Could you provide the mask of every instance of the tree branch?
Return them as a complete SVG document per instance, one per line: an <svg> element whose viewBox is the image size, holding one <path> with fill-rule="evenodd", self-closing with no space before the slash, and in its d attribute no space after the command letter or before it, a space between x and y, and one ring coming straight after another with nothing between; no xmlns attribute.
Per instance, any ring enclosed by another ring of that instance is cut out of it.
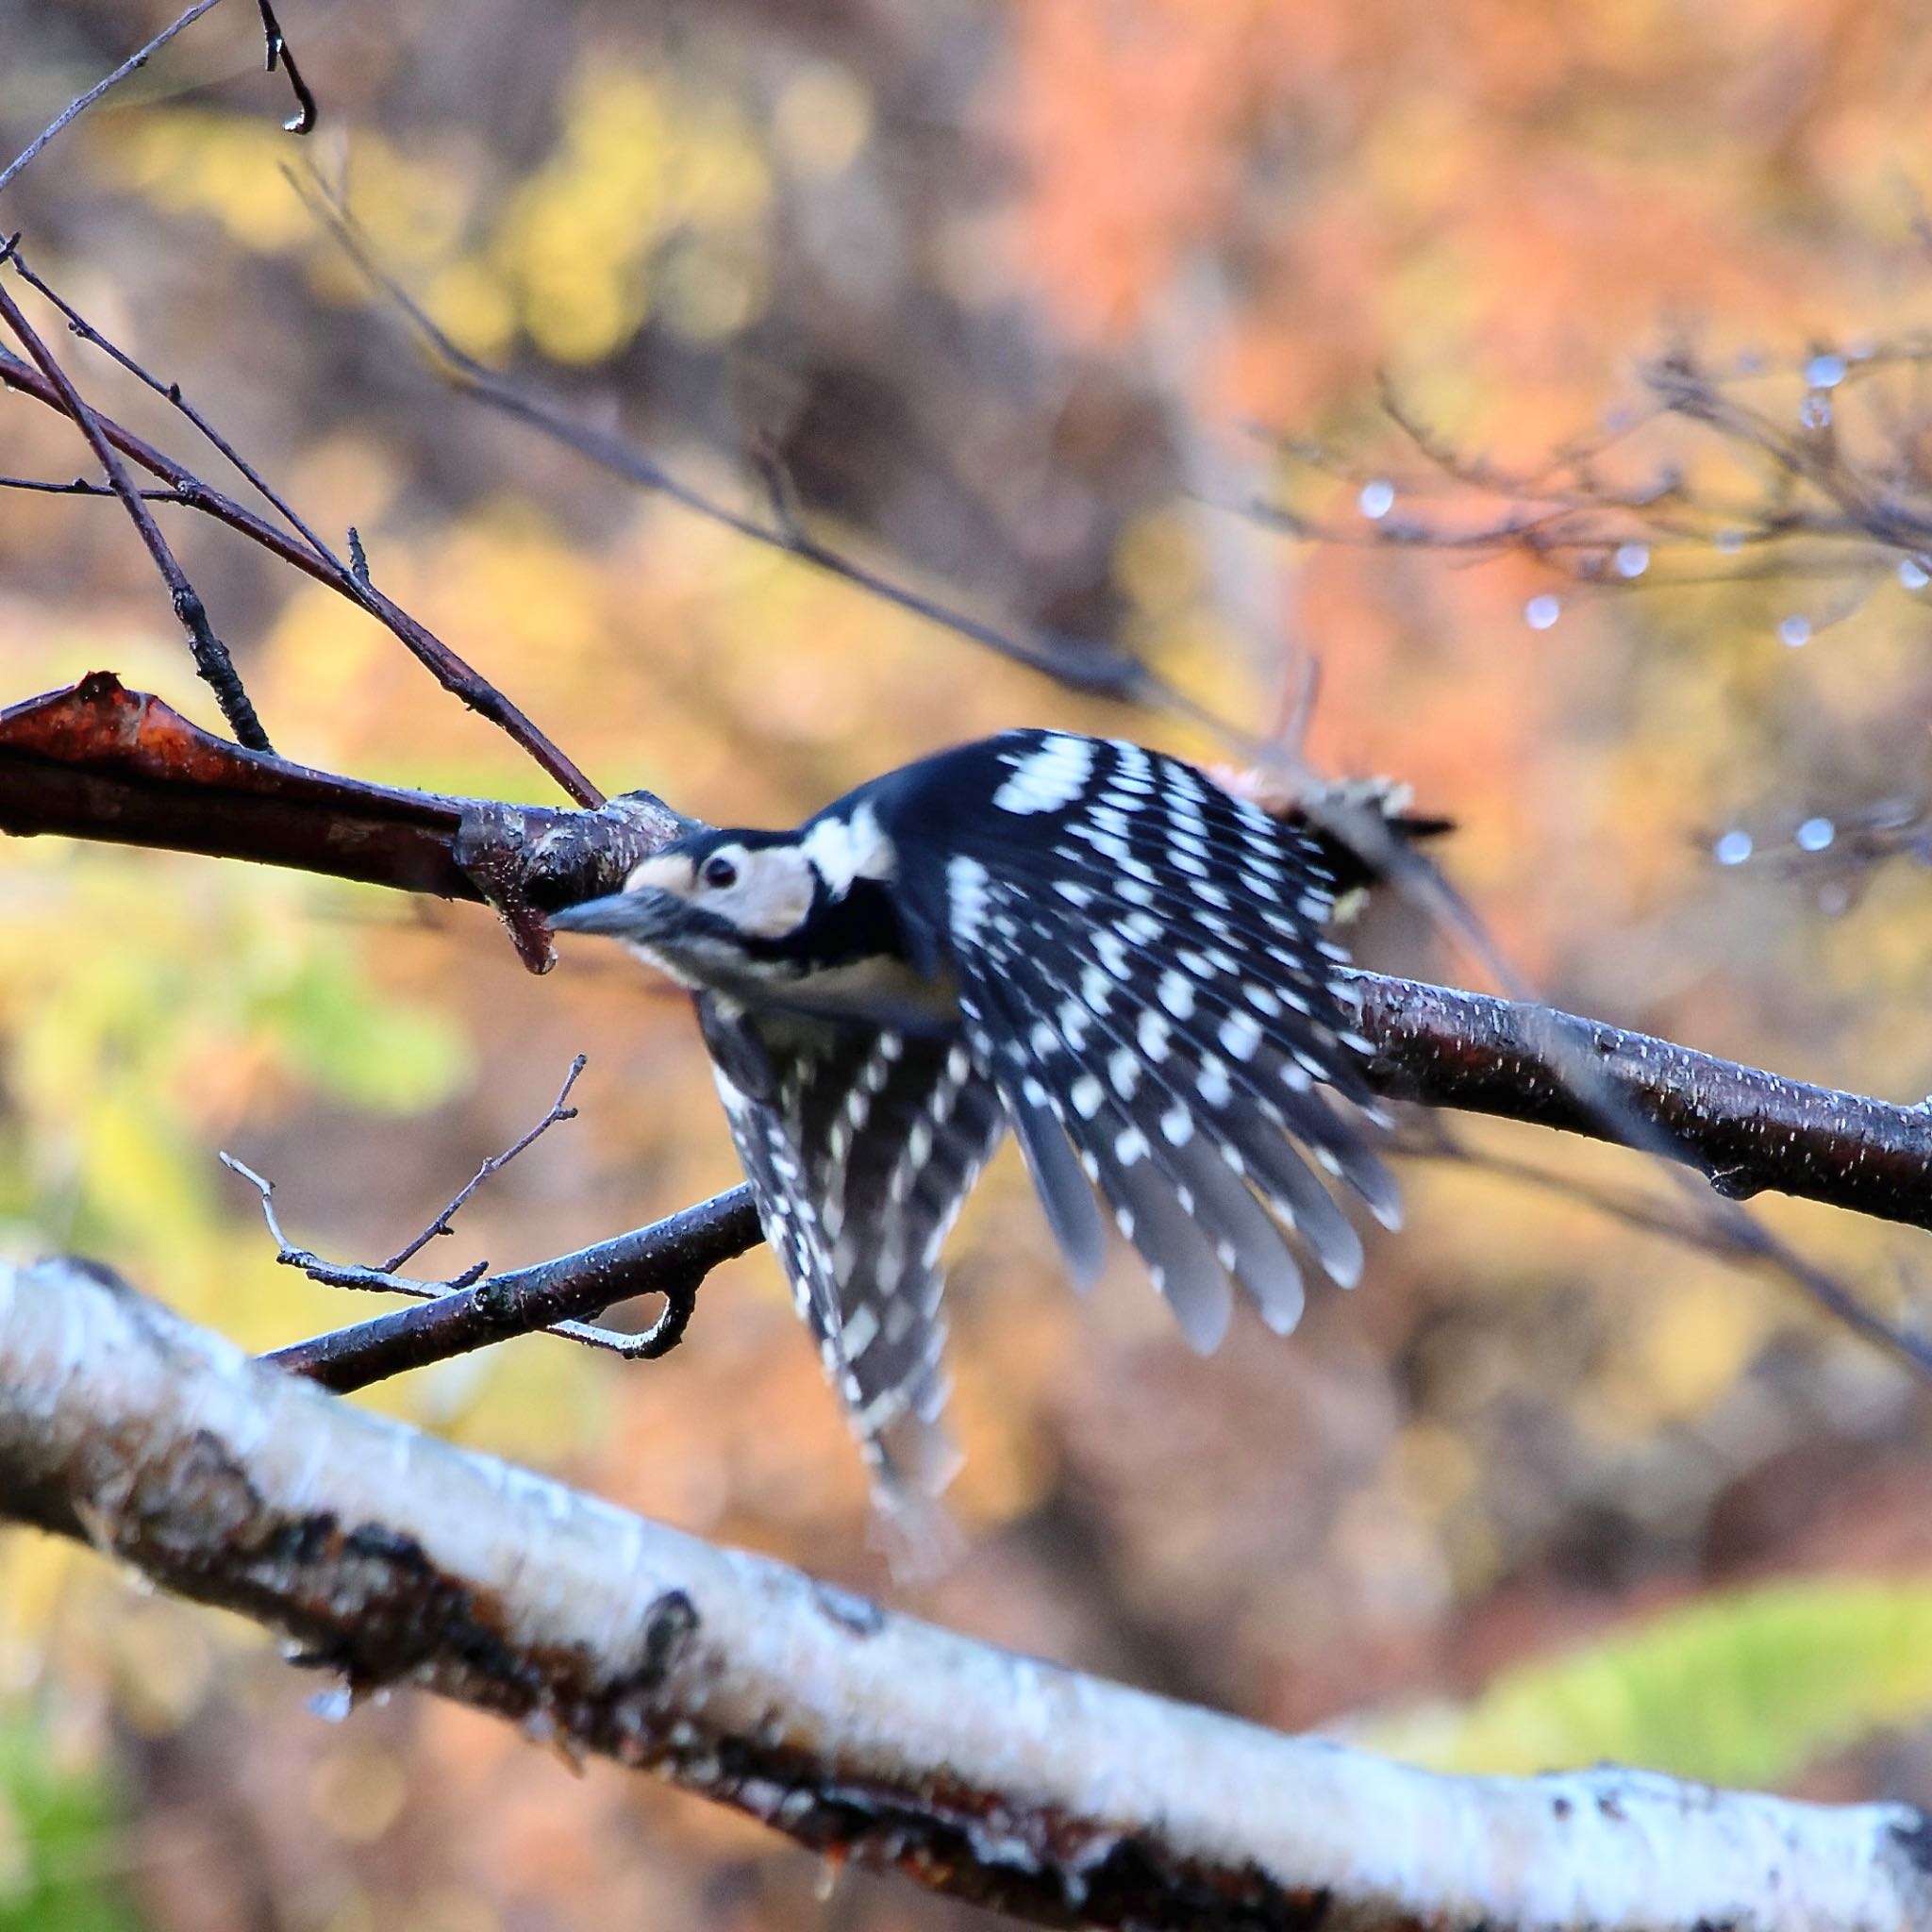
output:
<svg viewBox="0 0 1932 1932"><path fill-rule="evenodd" d="M347 564L301 534L307 527L290 512L293 531L277 527L206 483L188 467L100 411L90 415L108 446L181 494L185 505L224 524L287 564L326 586L375 618L460 702L510 737L573 800L592 808L604 802L601 791L511 700L431 631L375 586L354 541ZM58 376L0 350L0 391L12 390L65 415L67 410ZM165 384L125 356L89 325L82 325L88 337L179 408L279 508L281 500L259 482L258 476L181 397L175 385Z"/></svg>
<svg viewBox="0 0 1932 1932"><path fill-rule="evenodd" d="M1770 1190L1916 1226L1932 1228L1932 1108L1903 1106L1811 1085L1549 1008L1362 973L1352 978L1362 998L1362 1032L1377 1047L1370 1082L1385 1095L1609 1139L1598 1107L1566 1074L1570 1057L1580 1055L1618 1103L1668 1141L1644 1145L1702 1171L1718 1192L1736 1201Z"/></svg>
<svg viewBox="0 0 1932 1932"><path fill-rule="evenodd" d="M75 120L115 86L134 74L175 37L214 8L222 0L195 0L177 18L94 86L72 101L0 174L1 193L67 125Z"/></svg>
<svg viewBox="0 0 1932 1932"><path fill-rule="evenodd" d="M742 1185L655 1224L566 1256L438 1294L429 1284L403 1282L372 1270L323 1270L319 1278L345 1285L431 1294L429 1300L275 1351L263 1358L340 1392L352 1391L394 1375L525 1334L547 1330L610 1348L631 1359L657 1359L682 1341L701 1283L712 1268L756 1246L763 1239L748 1186ZM577 1325L618 1303L647 1294L664 1295L667 1308L647 1331L616 1340L608 1331ZM284 1244L277 1259L308 1269L318 1258Z"/></svg>
<svg viewBox="0 0 1932 1932"><path fill-rule="evenodd" d="M610 473L754 543L795 559L885 603L1041 674L1063 688L1121 702L1164 708L1238 742L1245 736L1137 658L1108 644L1055 634L1024 635L1004 629L870 567L814 536L807 527L781 467L766 453L755 453L752 465L762 484L771 514L763 519L741 510L677 475L652 453L575 417L563 404L479 362L463 351L376 258L366 239L326 182L313 169L289 177L375 291L390 305L441 376L458 392L526 425Z"/></svg>
<svg viewBox="0 0 1932 1932"><path fill-rule="evenodd" d="M197 673L210 687L239 742L265 754L273 749L225 643L214 632L205 606L159 530L155 518L92 410L33 328L7 288L0 282L0 317L58 395L61 409L74 421L103 467L113 490L130 517L169 592L175 612L187 635ZM13 252L12 241L0 245L0 265Z"/></svg>
<svg viewBox="0 0 1932 1932"><path fill-rule="evenodd" d="M495 906L532 971L552 961L545 910L616 889L634 864L691 824L648 792L625 793L593 811L570 811L391 790L312 772L244 751L201 731L160 702L97 673L77 685L0 712L0 832L46 833L252 859ZM1659 1138L1653 1148L1700 1171L1731 1198L1774 1190L1918 1227L1932 1227L1932 1111L1809 1085L1545 1007L1360 974L1361 1029L1377 1050L1369 1077L1382 1093L1624 1141L1594 1092L1580 1096L1564 1062L1580 1055L1618 1110Z"/></svg>
<svg viewBox="0 0 1932 1932"><path fill-rule="evenodd" d="M619 887L627 871L687 823L651 793L633 791L586 812L443 797L337 777L244 750L200 729L158 698L125 690L111 674L99 673L66 690L0 711L0 830L19 835L49 834L247 859L444 897L488 902L501 914L526 967L545 971L553 958L542 911Z"/></svg>
<svg viewBox="0 0 1932 1932"><path fill-rule="evenodd" d="M358 1690L408 1683L511 1718L575 1751L608 1755L758 1818L817 1852L851 1857L1043 1924L1393 1932L1483 1925L1492 1932L1683 1932L1722 1924L1733 1932L1905 1932L1932 1922L1932 1819L1905 1806L1815 1807L1612 1769L1523 1779L1441 1777L1309 1739L1292 1739L960 1639L749 1555L723 1550L340 1403L249 1359L85 1263L0 1270L0 1515L88 1541L170 1590L268 1623Z"/></svg>

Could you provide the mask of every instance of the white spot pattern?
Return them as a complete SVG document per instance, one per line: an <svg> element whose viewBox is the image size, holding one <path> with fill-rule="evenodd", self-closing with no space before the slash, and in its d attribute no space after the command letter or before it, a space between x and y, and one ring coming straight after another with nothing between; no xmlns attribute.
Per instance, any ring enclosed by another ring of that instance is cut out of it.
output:
<svg viewBox="0 0 1932 1932"><path fill-rule="evenodd" d="M1086 791L1095 763L1093 741L1058 734L1047 737L1037 749L1018 759L1011 774L994 792L991 803L999 809L1022 815L1058 809L1078 800Z"/></svg>
<svg viewBox="0 0 1932 1932"><path fill-rule="evenodd" d="M1170 970L1162 974L1156 994L1163 1007L1177 1020L1186 1021L1192 1016L1195 1006L1195 993L1191 983L1179 973Z"/></svg>
<svg viewBox="0 0 1932 1932"><path fill-rule="evenodd" d="M1150 1008L1142 1008L1137 1020L1137 1038L1141 1051L1148 1059L1158 1064L1165 1060L1171 1049L1172 1030L1168 1022L1162 1015Z"/></svg>
<svg viewBox="0 0 1932 1932"><path fill-rule="evenodd" d="M966 855L957 855L947 865L949 925L958 941L969 944L976 942L981 936L989 907L990 873L977 860Z"/></svg>
<svg viewBox="0 0 1932 1932"><path fill-rule="evenodd" d="M1259 1024L1247 1011L1236 1010L1229 1013L1221 1024L1217 1036L1223 1047L1235 1058L1244 1061L1252 1059L1261 1045L1263 1035Z"/></svg>

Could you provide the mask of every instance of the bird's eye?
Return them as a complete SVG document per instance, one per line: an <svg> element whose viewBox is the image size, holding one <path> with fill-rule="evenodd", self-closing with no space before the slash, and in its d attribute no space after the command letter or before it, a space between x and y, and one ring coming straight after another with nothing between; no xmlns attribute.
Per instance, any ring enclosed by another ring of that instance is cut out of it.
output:
<svg viewBox="0 0 1932 1932"><path fill-rule="evenodd" d="M704 884L712 888L726 889L738 883L739 872L737 865L724 855L714 855L704 863L701 875Z"/></svg>

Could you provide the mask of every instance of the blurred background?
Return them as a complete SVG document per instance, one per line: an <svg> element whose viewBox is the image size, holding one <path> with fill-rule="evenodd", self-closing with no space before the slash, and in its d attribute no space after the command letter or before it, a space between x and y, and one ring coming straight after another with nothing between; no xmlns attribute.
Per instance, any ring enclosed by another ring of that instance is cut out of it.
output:
<svg viewBox="0 0 1932 1932"><path fill-rule="evenodd" d="M0 222L90 319L202 404L326 534L359 527L378 583L493 677L608 789L644 785L708 819L788 824L858 780L936 746L1021 722L1124 733L1199 758L1224 749L1174 717L1091 701L613 479L440 387L284 176L311 164L457 342L752 510L773 459L820 538L1008 628L1132 654L1227 719L1268 729L1320 659L1309 755L1325 771L1396 773L1461 827L1444 860L1507 955L1556 1003L1791 1074L1909 1102L1932 1090L1932 885L1924 870L1930 560L1827 525L1749 436L1647 419L1646 361L1690 353L1765 427L1924 505L1928 28L1908 0L1631 0L1581 9L1492 0L1420 10L1382 0L287 1L284 23L324 116L298 143L249 6L229 0L73 128L9 189ZM868 1550L862 1470L768 1256L714 1274L682 1349L632 1368L541 1338L406 1378L369 1400L703 1534L766 1550L986 1638L1282 1726L1322 1726L1427 1762L1520 1772L1609 1757L1829 1798L1932 1797L1932 1405L1924 1386L1769 1279L1639 1224L1673 1193L1637 1159L1524 1129L1449 1120L1450 1141L1401 1163L1411 1224L1285 1343L1247 1323L1217 1358L1193 1359L1128 1257L1081 1303L1065 1288L1015 1161L982 1186L953 1242L960 1566L907 1592ZM341 1258L379 1259L543 1110L579 1050L581 1112L484 1189L432 1263L533 1260L656 1218L737 1177L688 1008L593 945L527 978L487 915L222 863L21 842L0 851L0 1242L98 1255L196 1318L259 1347L372 1312L276 1269L251 1193L215 1164L225 1147L275 1178L291 1238ZM413 1695L329 1721L255 1630L139 1594L93 1558L17 1535L0 1542L0 1927L50 1932L574 1932L576 1927L934 1927L991 1922L864 1874L835 1874L738 1818ZM219 532L177 518L181 552L286 756L359 777L555 803L541 775L354 610ZM214 724L149 564L112 506L0 492L0 701L106 668ZM0 0L0 160L170 17L167 6ZM1773 1199L1763 1217L1887 1313L1912 1319L1923 1237ZM64 478L86 468L76 440L37 405L0 396L0 472ZM1368 964L1466 982L1474 972L1398 905L1362 930ZM93 398L196 460L179 420L75 349ZM1552 477L1594 498L1548 544L1505 537Z"/></svg>

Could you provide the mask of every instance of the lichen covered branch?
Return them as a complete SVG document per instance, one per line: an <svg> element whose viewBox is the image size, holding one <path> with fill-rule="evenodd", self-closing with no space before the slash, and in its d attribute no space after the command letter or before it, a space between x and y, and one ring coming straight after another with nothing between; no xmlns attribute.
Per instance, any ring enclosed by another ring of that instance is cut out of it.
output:
<svg viewBox="0 0 1932 1932"><path fill-rule="evenodd" d="M752 1814L810 1848L901 1871L922 1884L1046 1924L1519 1932L1679 1932L1721 1924L1735 1932L1901 1932L1932 1922L1932 1821L1902 1806L1815 1807L1614 1770L1523 1779L1441 1777L1172 1703L950 1635L748 1555L724 1551L325 1397L79 1263L0 1270L0 1515L88 1541L171 1591L263 1621L358 1689L412 1684L508 1717L575 1751L605 1754Z"/></svg>

